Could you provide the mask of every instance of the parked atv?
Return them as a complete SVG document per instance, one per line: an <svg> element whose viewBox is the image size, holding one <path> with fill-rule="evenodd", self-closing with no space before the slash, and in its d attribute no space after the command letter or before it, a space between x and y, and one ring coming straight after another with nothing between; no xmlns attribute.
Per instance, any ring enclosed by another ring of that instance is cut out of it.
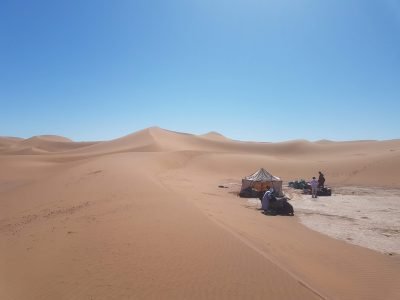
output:
<svg viewBox="0 0 400 300"><path fill-rule="evenodd" d="M269 201L268 209L264 210L264 214L269 215L273 215L273 216L277 215L294 216L294 210L292 205L288 202L288 198L286 197L276 197L273 193ZM260 200L262 201L262 196L260 196Z"/></svg>
<svg viewBox="0 0 400 300"><path fill-rule="evenodd" d="M332 191L331 188L327 187L319 187L317 191L317 196L330 196L332 195ZM312 193L311 186L309 185L303 189L303 193L311 195Z"/></svg>

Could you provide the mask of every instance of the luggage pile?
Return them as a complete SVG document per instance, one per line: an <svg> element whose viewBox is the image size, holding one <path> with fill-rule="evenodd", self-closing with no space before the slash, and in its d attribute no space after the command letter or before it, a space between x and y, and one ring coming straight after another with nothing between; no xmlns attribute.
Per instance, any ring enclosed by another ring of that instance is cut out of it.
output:
<svg viewBox="0 0 400 300"><path fill-rule="evenodd" d="M308 183L303 179L300 180L292 181L288 183L289 187L291 187L295 189L303 189L307 187Z"/></svg>

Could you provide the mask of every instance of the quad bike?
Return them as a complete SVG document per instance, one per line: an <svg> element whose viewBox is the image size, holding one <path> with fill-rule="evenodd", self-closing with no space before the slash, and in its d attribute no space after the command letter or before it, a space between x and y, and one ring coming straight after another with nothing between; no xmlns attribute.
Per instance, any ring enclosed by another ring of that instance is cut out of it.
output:
<svg viewBox="0 0 400 300"><path fill-rule="evenodd" d="M267 210L264 210L264 214L273 216L277 215L294 216L294 210L292 205L288 202L288 198L286 197L277 197L274 195L272 195ZM262 195L260 198L261 202L262 200Z"/></svg>
<svg viewBox="0 0 400 300"><path fill-rule="evenodd" d="M317 196L330 196L332 195L332 191L331 188L327 187L318 187L317 194ZM303 189L303 193L311 195L311 186L309 185Z"/></svg>

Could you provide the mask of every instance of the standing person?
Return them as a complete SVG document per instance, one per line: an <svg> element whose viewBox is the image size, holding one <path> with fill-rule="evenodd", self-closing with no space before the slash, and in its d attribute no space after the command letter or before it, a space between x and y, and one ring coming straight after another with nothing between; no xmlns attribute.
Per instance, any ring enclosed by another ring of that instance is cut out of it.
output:
<svg viewBox="0 0 400 300"><path fill-rule="evenodd" d="M324 174L320 171L319 171L318 186L319 187L323 188L324 186L325 179Z"/></svg>
<svg viewBox="0 0 400 300"><path fill-rule="evenodd" d="M312 191L312 198L317 198L317 196L318 182L315 177L312 177L312 179L310 183Z"/></svg>

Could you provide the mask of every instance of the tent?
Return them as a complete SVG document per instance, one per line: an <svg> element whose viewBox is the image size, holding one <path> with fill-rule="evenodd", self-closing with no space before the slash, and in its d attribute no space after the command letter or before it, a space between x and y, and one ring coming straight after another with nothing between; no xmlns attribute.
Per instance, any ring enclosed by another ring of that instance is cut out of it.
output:
<svg viewBox="0 0 400 300"><path fill-rule="evenodd" d="M272 175L263 168L262 168L253 174L246 177L242 179L242 184L241 191L245 190L250 188L259 191L264 191L268 189L273 188L276 193L280 196L283 196L282 189L282 180L278 177Z"/></svg>

